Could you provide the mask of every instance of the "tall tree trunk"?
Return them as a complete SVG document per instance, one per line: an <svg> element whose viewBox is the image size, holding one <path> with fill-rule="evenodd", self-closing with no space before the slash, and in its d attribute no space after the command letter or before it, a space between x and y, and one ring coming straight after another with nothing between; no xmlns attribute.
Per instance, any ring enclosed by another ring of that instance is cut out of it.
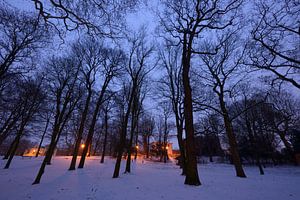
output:
<svg viewBox="0 0 300 200"><path fill-rule="evenodd" d="M51 159L51 157L54 151L56 142L57 136L59 132L59 125L57 123L57 118L56 116L56 121L54 126L50 143L46 152L45 158L44 158L40 168L36 177L32 185L37 184L39 184L42 176L45 170L47 164Z"/></svg>
<svg viewBox="0 0 300 200"><path fill-rule="evenodd" d="M182 170L182 171L181 175L185 175L186 172L185 171L186 166L185 149L183 141L183 129L182 124L183 126L182 122L180 123L181 122L176 122L177 132L177 137L180 153L180 159L179 164L180 162L180 167Z"/></svg>
<svg viewBox="0 0 300 200"><path fill-rule="evenodd" d="M254 131L255 133L254 128L254 123L253 121L253 126L251 129L251 125L248 118L247 117L246 115L246 125L249 137L253 151L254 156L255 158L256 164L259 169L261 175L264 175L264 171L260 161L259 155L259 151L258 147L259 149L257 142L257 134L253 133ZM244 114L247 115L247 114L248 113Z"/></svg>
<svg viewBox="0 0 300 200"><path fill-rule="evenodd" d="M278 131L278 134L285 147L286 148L288 153L289 153L291 162L292 162L296 165L298 165L296 158L296 157L295 153L291 145L288 141L285 136L286 136L286 132L284 131Z"/></svg>
<svg viewBox="0 0 300 200"><path fill-rule="evenodd" d="M42 137L39 144L38 149L36 153L35 157L38 157L40 151L44 138L45 135L47 131L50 120L50 118L48 118L46 124Z"/></svg>
<svg viewBox="0 0 300 200"><path fill-rule="evenodd" d="M126 124L129 122L125 120L126 121L122 123L124 123L121 130L120 137L119 146L118 144L117 158L114 171L113 176L113 178L118 178L119 176L120 167L123 153L124 148L126 139L127 131L127 125L125 125L126 122Z"/></svg>
<svg viewBox="0 0 300 200"><path fill-rule="evenodd" d="M7 121L7 125L4 125L1 130L0 135L0 147L4 141L8 136L11 130L15 125L17 122L19 118L20 117L14 117L12 121L8 122Z"/></svg>
<svg viewBox="0 0 300 200"><path fill-rule="evenodd" d="M138 138L139 132L138 131L139 125L139 121L138 120L140 119L137 119L136 133L135 138L135 154L134 159L136 160L137 159L138 151Z"/></svg>
<svg viewBox="0 0 300 200"><path fill-rule="evenodd" d="M81 118L79 129L77 135L75 146L73 152L72 159L70 165L69 170L75 170L76 166L76 163L79 150L81 142L84 129L85 123L87 117L90 101L92 94L91 88L88 92L88 95L86 99L85 105Z"/></svg>
<svg viewBox="0 0 300 200"><path fill-rule="evenodd" d="M29 121L29 115L30 117L29 113L28 115L23 122L23 120L22 120L19 131L18 130L17 135L12 148L10 152L10 154L7 162L4 168L4 169L8 169L15 154L19 144L21 138L23 134L23 132L28 121Z"/></svg>
<svg viewBox="0 0 300 200"><path fill-rule="evenodd" d="M135 120L136 122L134 111L132 114L132 120L131 124L130 137L128 146L127 159L126 164L125 173L130 173L131 171L131 156L132 150L131 152L132 147L133 139L136 123Z"/></svg>
<svg viewBox="0 0 300 200"><path fill-rule="evenodd" d="M15 137L15 138L11 144L10 145L4 157L3 156L3 160L7 160L9 157L9 156L11 153L17 140L17 137Z"/></svg>
<svg viewBox="0 0 300 200"><path fill-rule="evenodd" d="M51 165L51 161L56 149L56 147L62 132L68 119L69 119L69 114L72 112L69 112L63 121L59 120L62 122L58 124L58 131L56 135L54 140L54 144L52 146L51 151L49 155L49 158L47 160L47 165Z"/></svg>
<svg viewBox="0 0 300 200"><path fill-rule="evenodd" d="M103 102L103 98L106 91L108 85L111 79L111 77L106 77L105 81L104 82L99 96L97 100L96 107L94 111L92 120L89 129L87 137L80 161L78 168L82 168L84 167L85 159L87 155L89 146L91 145L92 140L96 123L99 111L101 106Z"/></svg>
<svg viewBox="0 0 300 200"><path fill-rule="evenodd" d="M21 136L21 134L18 134L16 138L16 142L15 142L11 151L7 162L4 168L4 169L8 169L14 156L19 144Z"/></svg>
<svg viewBox="0 0 300 200"><path fill-rule="evenodd" d="M219 97L221 110L223 114L224 124L225 124L225 128L228 138L230 147L230 151L233 163L235 167L236 175L236 176L240 177L245 178L246 176L244 172L240 158L239 151L238 153L236 138L233 131L232 125L229 118L228 112L226 108L225 103L223 99L223 97Z"/></svg>
<svg viewBox="0 0 300 200"><path fill-rule="evenodd" d="M135 96L137 85L136 81L133 80L133 84L130 97L129 100L127 109L124 117L122 121L122 129L121 129L119 145L117 154L117 158L113 175L113 178L118 178L119 176L120 166L124 148L125 146L127 133L127 129L129 117L132 105L134 96Z"/></svg>
<svg viewBox="0 0 300 200"><path fill-rule="evenodd" d="M194 137L193 111L192 98L192 94L189 75L190 66L191 52L190 54L191 48L191 43L193 39L191 37L190 39L189 50L188 52L187 45L187 33L184 34L184 39L182 59L182 68L183 66L182 73L183 82L184 100L184 115L185 121L186 143L186 175L185 184L192 185L201 185L199 178L197 166L197 161L195 144Z"/></svg>
<svg viewBox="0 0 300 200"><path fill-rule="evenodd" d="M105 127L105 132L103 144L102 154L100 163L104 163L104 159L106 151L107 140L108 134L108 111L105 111L105 115L104 120L105 125L104 129Z"/></svg>

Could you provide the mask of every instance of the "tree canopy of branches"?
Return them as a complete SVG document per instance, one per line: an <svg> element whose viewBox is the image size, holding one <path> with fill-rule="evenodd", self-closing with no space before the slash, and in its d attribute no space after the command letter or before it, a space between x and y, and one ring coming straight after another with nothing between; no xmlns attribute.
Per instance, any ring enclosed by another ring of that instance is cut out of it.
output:
<svg viewBox="0 0 300 200"><path fill-rule="evenodd" d="M251 33L252 37L252 41L250 44L250 55L251 65L259 69L266 70L275 76L273 82L277 80L285 81L300 89L300 82L299 78L300 72L300 48L299 44L300 36L300 30L297 21L298 20L299 22L300 4L293 0L288 0L274 3L273 1L259 1L256 6L258 20L255 22L254 27Z"/></svg>

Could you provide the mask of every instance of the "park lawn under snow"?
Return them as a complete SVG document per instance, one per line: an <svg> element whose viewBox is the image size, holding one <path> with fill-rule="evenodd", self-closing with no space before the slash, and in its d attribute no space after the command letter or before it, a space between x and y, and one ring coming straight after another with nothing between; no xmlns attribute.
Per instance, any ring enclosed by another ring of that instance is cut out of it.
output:
<svg viewBox="0 0 300 200"><path fill-rule="evenodd" d="M58 199L75 200L91 200L95 199L102 200L148 200L167 199L174 200L178 199L187 200L270 200L300 200L300 168L294 167L277 167L265 169L266 175L260 176L257 167L245 167L248 178L244 179L235 177L232 165L218 164L209 164L199 165L199 172L202 185L197 187L184 185L184 176L180 176L180 169L173 163L161 163L138 160L137 163L133 162L132 170L132 174L126 174L120 173L120 178L112 179L112 175L115 161L107 158L104 164L99 164L99 157L92 157L88 158L84 169L73 171L67 171L71 157L55 157L51 166L47 166L46 171L39 185L31 185L34 179L41 162L43 158L26 158L16 157L13 161L10 169L0 169L0 200L21 200L25 199L44 200ZM4 167L5 162L0 160L0 168ZM124 160L121 167L122 173L124 168Z"/></svg>

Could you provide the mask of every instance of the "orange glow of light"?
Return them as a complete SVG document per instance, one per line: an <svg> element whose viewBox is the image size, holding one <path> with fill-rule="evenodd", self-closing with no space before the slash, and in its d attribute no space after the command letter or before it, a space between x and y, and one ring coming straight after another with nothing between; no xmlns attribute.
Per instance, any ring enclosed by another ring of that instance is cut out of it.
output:
<svg viewBox="0 0 300 200"><path fill-rule="evenodd" d="M84 148L85 146L85 144L81 144L81 148Z"/></svg>
<svg viewBox="0 0 300 200"><path fill-rule="evenodd" d="M167 151L169 147L168 146L164 147L166 148Z"/></svg>
<svg viewBox="0 0 300 200"><path fill-rule="evenodd" d="M136 145L136 149L139 149L139 147L140 146Z"/></svg>

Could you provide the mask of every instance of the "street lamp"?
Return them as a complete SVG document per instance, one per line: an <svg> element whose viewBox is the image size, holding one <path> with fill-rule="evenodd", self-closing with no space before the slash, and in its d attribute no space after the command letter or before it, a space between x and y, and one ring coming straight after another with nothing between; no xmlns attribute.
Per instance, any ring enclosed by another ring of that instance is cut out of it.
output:
<svg viewBox="0 0 300 200"><path fill-rule="evenodd" d="M85 146L85 144L81 144L81 145L82 150Z"/></svg>

